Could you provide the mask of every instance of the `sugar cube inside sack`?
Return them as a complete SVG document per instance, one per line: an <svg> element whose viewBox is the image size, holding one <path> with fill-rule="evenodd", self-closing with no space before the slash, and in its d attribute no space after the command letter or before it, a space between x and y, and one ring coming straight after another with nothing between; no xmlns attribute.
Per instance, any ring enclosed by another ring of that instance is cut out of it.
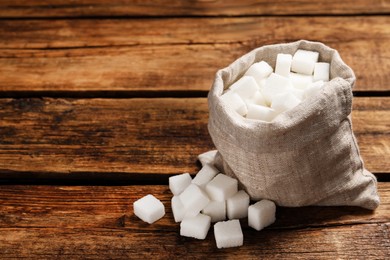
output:
<svg viewBox="0 0 390 260"><path fill-rule="evenodd" d="M314 73L314 77L313 75L314 81L321 81L319 80L325 81L329 81L329 77L330 77L329 73L330 65L329 63L321 62L317 62L316 64L315 62Z"/></svg>
<svg viewBox="0 0 390 260"><path fill-rule="evenodd" d="M263 80L270 75L273 71L272 67L266 62L264 61L260 61L262 62L258 62L251 65L244 75L245 76L251 76L255 79L256 83L260 86L262 85L262 80Z"/></svg>
<svg viewBox="0 0 390 260"><path fill-rule="evenodd" d="M214 166L207 164L202 167L202 168L196 175L192 181L192 182L202 188L216 176L219 172Z"/></svg>
<svg viewBox="0 0 390 260"><path fill-rule="evenodd" d="M291 70L294 72L300 73L308 75L312 75L314 70L315 64L317 61L318 63L319 53L317 52L311 51L298 49L295 53L292 60Z"/></svg>
<svg viewBox="0 0 390 260"><path fill-rule="evenodd" d="M275 73L285 77L289 77L290 72L291 68L292 59L292 55L288 54L283 54L281 53L277 55L275 70Z"/></svg>
<svg viewBox="0 0 390 260"><path fill-rule="evenodd" d="M184 173L182 174L173 176L169 178L169 187L171 191L174 195L178 195L186 188L191 184L192 179L189 173Z"/></svg>
<svg viewBox="0 0 390 260"><path fill-rule="evenodd" d="M297 98L294 94L290 93L281 93L283 94L276 95L273 100L271 106L271 108L278 112L279 113L281 113L288 110L293 108L298 105L301 101L301 100Z"/></svg>
<svg viewBox="0 0 390 260"><path fill-rule="evenodd" d="M171 200L171 206L173 214L175 221L176 222L180 222L184 218L185 214L186 213L185 208L179 197L180 196L173 196Z"/></svg>
<svg viewBox="0 0 390 260"><path fill-rule="evenodd" d="M202 213L211 217L211 222L216 222L221 221L226 219L226 205L225 201L210 201L210 202L202 211Z"/></svg>
<svg viewBox="0 0 390 260"><path fill-rule="evenodd" d="M275 222L275 218L276 208L275 203L269 200L264 199L248 207L248 225L256 230L260 231L262 229L270 225Z"/></svg>
<svg viewBox="0 0 390 260"><path fill-rule="evenodd" d="M180 199L185 209L185 217L190 216L195 216L205 207L206 207L210 200L206 193L200 188L195 184L190 184L179 196Z"/></svg>
<svg viewBox="0 0 390 260"><path fill-rule="evenodd" d="M216 223L214 226L214 232L216 243L218 248L225 248L242 246L243 244L243 235L241 227L239 220L235 219L237 220L232 220L221 222Z"/></svg>
<svg viewBox="0 0 390 260"><path fill-rule="evenodd" d="M151 224L156 221L163 217L165 214L165 210L164 206L162 202L152 195L149 194L134 202L133 205L134 214L142 220L147 223Z"/></svg>
<svg viewBox="0 0 390 260"><path fill-rule="evenodd" d="M220 97L225 104L229 106L239 114L242 116L245 116L247 112L247 108L245 103L241 97L236 93L233 92L233 91L229 91L225 93Z"/></svg>
<svg viewBox="0 0 390 260"><path fill-rule="evenodd" d="M247 99L252 97L259 88L255 80L252 76L244 76L241 78L233 84L230 88L230 90L234 91L236 93L243 99Z"/></svg>
<svg viewBox="0 0 390 260"><path fill-rule="evenodd" d="M213 165L214 163L215 157L218 151L216 150L212 150L198 155L198 159L203 167L204 166L207 164L209 164Z"/></svg>
<svg viewBox="0 0 390 260"><path fill-rule="evenodd" d="M311 84L306 88L304 92L305 98L308 98L314 96L320 92L324 84L324 82L322 81L317 81Z"/></svg>
<svg viewBox="0 0 390 260"><path fill-rule="evenodd" d="M245 101L248 107L248 104L254 104L263 106L267 106L267 102L263 95L262 95L260 91L257 91L252 98L248 99L245 100Z"/></svg>
<svg viewBox="0 0 390 260"><path fill-rule="evenodd" d="M194 217L184 218L181 223L180 226L180 235L183 236L190 237L198 239L205 239L207 235L209 229L210 227L211 217L200 213Z"/></svg>
<svg viewBox="0 0 390 260"><path fill-rule="evenodd" d="M206 186L206 189L207 193L212 200L217 201L224 201L235 194L238 190L238 181L226 175L222 174L218 174L215 178L210 181Z"/></svg>
<svg viewBox="0 0 390 260"><path fill-rule="evenodd" d="M265 83L263 94L266 99L268 102L272 102L274 96L283 93L287 92L292 88L292 84L290 82L289 78L273 73L268 77L268 78Z"/></svg>
<svg viewBox="0 0 390 260"><path fill-rule="evenodd" d="M313 76L311 75L307 75L291 72L289 76L292 84L295 88L300 89L305 89L309 84L313 82Z"/></svg>
<svg viewBox="0 0 390 260"><path fill-rule="evenodd" d="M271 122L273 118L277 115L275 110L271 108L254 104L248 104L248 112L246 118L251 119L261 120L267 122Z"/></svg>
<svg viewBox="0 0 390 260"><path fill-rule="evenodd" d="M249 196L244 190L240 190L233 196L227 199L226 203L227 209L227 215L229 219L237 219L244 218L248 216L248 209L250 201L250 197Z"/></svg>

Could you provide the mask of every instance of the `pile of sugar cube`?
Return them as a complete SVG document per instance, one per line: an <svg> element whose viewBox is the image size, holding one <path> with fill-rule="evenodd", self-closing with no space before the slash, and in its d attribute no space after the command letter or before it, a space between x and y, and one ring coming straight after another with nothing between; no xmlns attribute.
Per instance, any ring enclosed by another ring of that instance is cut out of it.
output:
<svg viewBox="0 0 390 260"><path fill-rule="evenodd" d="M235 179L221 173L213 166L214 158L217 151L210 151L202 154L198 157L202 164L202 168L193 179L188 173L173 176L169 178L169 187L173 195L171 202L172 210L175 222L180 222L180 235L200 239L205 239L212 223L214 223L214 234L217 247L222 248L234 247L243 245L243 234L239 219L248 217L248 225L258 231L271 224L275 221L276 206L273 202L265 199L250 205L250 196L243 190L238 190L238 181ZM165 213L164 204L152 195L148 195L134 202L134 214L145 222L152 223L163 217Z"/></svg>
<svg viewBox="0 0 390 260"><path fill-rule="evenodd" d="M318 52L298 49L294 55L281 53L277 55L275 70L266 62L262 61L252 64L243 76L230 86L220 97L226 105L232 107L238 114L249 119L261 120L267 122L271 122L277 116L285 111L293 108L299 104L305 99L315 95L324 87L324 82L329 81L329 72L330 64L325 62L318 62L319 56Z"/></svg>

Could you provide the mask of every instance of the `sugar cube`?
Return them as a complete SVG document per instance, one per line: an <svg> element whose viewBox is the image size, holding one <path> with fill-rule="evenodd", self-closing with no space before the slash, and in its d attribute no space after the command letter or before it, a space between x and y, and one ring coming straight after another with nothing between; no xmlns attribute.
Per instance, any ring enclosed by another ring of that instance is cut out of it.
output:
<svg viewBox="0 0 390 260"><path fill-rule="evenodd" d="M182 174L173 176L169 178L169 187L173 195L179 195L183 190L189 186L192 180L192 179L189 173L184 173Z"/></svg>
<svg viewBox="0 0 390 260"><path fill-rule="evenodd" d="M219 222L214 225L214 232L216 243L218 248L225 248L242 246L243 244L243 235L241 227L239 220L235 219L236 220L231 220L227 221Z"/></svg>
<svg viewBox="0 0 390 260"><path fill-rule="evenodd" d="M321 79L321 81L317 81L313 83L312 83L306 88L304 92L305 98L308 98L314 96L321 91L322 87L323 88L324 83Z"/></svg>
<svg viewBox="0 0 390 260"><path fill-rule="evenodd" d="M234 91L236 93L243 99L247 99L253 96L254 94L259 88L255 80L252 76L244 76L237 81L231 86L230 85L230 90Z"/></svg>
<svg viewBox="0 0 390 260"><path fill-rule="evenodd" d="M269 200L264 199L248 207L248 225L256 230L260 231L262 229L270 225L275 222L275 216L276 208L275 203Z"/></svg>
<svg viewBox="0 0 390 260"><path fill-rule="evenodd" d="M209 228L210 228L211 220L210 216L208 216L200 213L194 217L184 218L181 223L180 226L180 235L183 236L190 237L198 239L205 239L207 235Z"/></svg>
<svg viewBox="0 0 390 260"><path fill-rule="evenodd" d="M263 83L260 82L271 74L273 70L271 66L266 62L264 61L260 61L262 62L258 62L251 65L244 75L247 76L252 76L255 80L259 86Z"/></svg>
<svg viewBox="0 0 390 260"><path fill-rule="evenodd" d="M264 106L268 105L267 104L267 103L265 99L261 93L260 91L257 91L252 98L248 99L245 100L245 101L248 107L248 104L254 104Z"/></svg>
<svg viewBox="0 0 390 260"><path fill-rule="evenodd" d="M281 113L285 111L293 108L298 105L301 101L295 95L291 93L281 93L283 94L276 95L273 100L272 103L271 108L273 108L276 112Z"/></svg>
<svg viewBox="0 0 390 260"><path fill-rule="evenodd" d="M315 64L318 60L319 56L319 52L298 49L295 53L293 57L292 62L291 70L295 72L304 74L308 75L312 75L314 70Z"/></svg>
<svg viewBox="0 0 390 260"><path fill-rule="evenodd" d="M248 216L248 209L250 201L250 197L249 196L244 190L240 190L233 196L227 199L226 203L227 209L227 215L229 219L235 219L244 218Z"/></svg>
<svg viewBox="0 0 390 260"><path fill-rule="evenodd" d="M305 89L309 84L313 82L313 76L311 75L307 75L291 72L290 75L290 79L293 86L298 89Z"/></svg>
<svg viewBox="0 0 390 260"><path fill-rule="evenodd" d="M235 194L238 190L238 181L226 175L222 174L218 174L215 178L210 181L206 186L206 190L210 198L215 201L224 201Z"/></svg>
<svg viewBox="0 0 390 260"><path fill-rule="evenodd" d="M303 101L305 96L305 91L301 89L297 89L295 88L293 89L292 89L290 93L291 93L297 98L301 101Z"/></svg>
<svg viewBox="0 0 390 260"><path fill-rule="evenodd" d="M314 73L314 81L318 81L320 80L325 81L329 81L329 74L330 64L325 62L317 62L316 64L315 62Z"/></svg>
<svg viewBox="0 0 390 260"><path fill-rule="evenodd" d="M272 73L266 81L265 84L263 91L263 94L267 101L271 102L275 95L282 93L288 92L292 87L289 78L273 73Z"/></svg>
<svg viewBox="0 0 390 260"><path fill-rule="evenodd" d="M225 93L220 97L224 103L230 107L242 116L245 116L247 112L247 108L245 103L241 97L236 93L233 92L233 91L229 91Z"/></svg>
<svg viewBox="0 0 390 260"><path fill-rule="evenodd" d="M210 200L206 193L200 188L195 184L190 184L179 196L180 199L185 209L185 217L190 216L195 216L205 207L206 207Z"/></svg>
<svg viewBox="0 0 390 260"><path fill-rule="evenodd" d="M211 222L216 222L221 221L226 219L226 205L225 201L210 201L208 205L202 210L202 213L211 217Z"/></svg>
<svg viewBox="0 0 390 260"><path fill-rule="evenodd" d="M151 224L156 221L163 217L165 214L165 210L164 206L162 202L152 195L149 194L134 202L133 205L134 214L142 220L147 223Z"/></svg>
<svg viewBox="0 0 390 260"><path fill-rule="evenodd" d="M213 166L208 164L207 164L202 167L202 168L196 175L192 181L192 182L202 188L216 176L219 172L220 171Z"/></svg>
<svg viewBox="0 0 390 260"><path fill-rule="evenodd" d="M267 122L271 122L276 115L277 115L274 109L268 107L256 105L254 104L248 104L248 112L246 117L249 119L254 119L261 120Z"/></svg>
<svg viewBox="0 0 390 260"><path fill-rule="evenodd" d="M283 54L281 53L277 55L275 70L275 73L285 77L289 77L290 72L291 68L292 59L292 55L288 54Z"/></svg>
<svg viewBox="0 0 390 260"><path fill-rule="evenodd" d="M209 164L213 165L214 163L215 157L218 151L216 150L212 150L198 155L198 159L201 163L202 166Z"/></svg>
<svg viewBox="0 0 390 260"><path fill-rule="evenodd" d="M185 208L179 197L180 196L173 196L171 200L171 206L175 221L176 222L180 222L184 218L185 214L186 213Z"/></svg>

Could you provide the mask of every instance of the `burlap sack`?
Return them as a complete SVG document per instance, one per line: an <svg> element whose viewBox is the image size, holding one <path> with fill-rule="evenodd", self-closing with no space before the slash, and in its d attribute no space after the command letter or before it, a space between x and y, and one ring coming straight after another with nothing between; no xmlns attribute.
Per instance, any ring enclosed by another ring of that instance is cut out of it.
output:
<svg viewBox="0 0 390 260"><path fill-rule="evenodd" d="M379 204L375 176L365 169L352 128L350 115L352 104L352 90L355 80L354 72L342 60L337 51L328 47L321 43L301 40L293 43L270 45L256 49L238 59L229 66L217 72L214 83L208 95L209 115L208 129L214 143L219 152L216 159L216 166L224 173L237 178L242 186L254 200L269 199L281 206L332 205L352 205L374 210ZM251 64L264 60L274 67L277 54L282 53L294 54L297 49L313 50L319 52L321 61L329 62L331 79L319 94L312 98L308 98L294 108L281 114L270 123L243 118L229 107L224 105L220 98L223 91L244 74Z"/></svg>

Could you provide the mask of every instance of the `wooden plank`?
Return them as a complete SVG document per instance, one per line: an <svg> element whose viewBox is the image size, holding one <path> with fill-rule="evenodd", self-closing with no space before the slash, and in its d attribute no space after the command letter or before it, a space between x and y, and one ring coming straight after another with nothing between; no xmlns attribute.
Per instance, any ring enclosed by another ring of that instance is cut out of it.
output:
<svg viewBox="0 0 390 260"><path fill-rule="evenodd" d="M307 0L294 1L276 0L271 2L264 0L258 1L248 0L238 2L233 0L215 1L187 1L155 0L137 1L125 0L107 2L102 0L80 0L71 2L63 0L48 3L47 1L37 0L24 1L22 0L2 0L0 6L0 17L70 17L111 16L219 16L264 15L308 14L357 14L390 13L390 4L388 0L380 1L349 0L345 1L327 1L323 0L315 2Z"/></svg>
<svg viewBox="0 0 390 260"><path fill-rule="evenodd" d="M387 58L390 54L388 46L390 42L390 18L386 16L369 17L283 17L194 19L182 18L178 19L73 20L56 20L48 22L44 20L6 20L0 21L0 48L5 48L0 55L0 65L3 71L0 75L0 94L20 92L86 92L123 91L128 92L185 91L208 91L216 71L228 65L240 56L257 47L267 44L307 39L323 42L338 50L345 62L353 68L357 77L356 91L390 91L390 73L383 73L390 70L390 64Z"/></svg>
<svg viewBox="0 0 390 260"><path fill-rule="evenodd" d="M379 183L379 191L383 202L375 212L369 211L355 207L325 207L277 208L277 222L265 230L258 232L249 228L245 220L241 220L244 236L244 247L220 250L216 248L212 228L204 241L179 236L179 223L174 223L170 205L171 194L166 186L0 186L0 258L24 257L33 258L55 258L63 257L75 259L82 258L136 258L145 257L171 258L194 257L201 258L213 256L221 258L287 258L357 258L361 257L385 259L390 252L389 233L390 183ZM144 223L133 214L132 205L135 200L149 193L155 194L166 205L166 214L162 219L151 225Z"/></svg>
<svg viewBox="0 0 390 260"><path fill-rule="evenodd" d="M2 177L17 178L39 178L43 177L68 178L96 178L101 177L113 179L133 179L137 178L166 180L169 175L184 172L195 173L198 169L196 162L197 155L214 147L207 131L208 111L206 98L128 99L45 99L0 99L0 136L0 172ZM390 118L390 98L355 98L353 116L354 128L366 167L371 171L381 173L390 173L389 147L390 143L389 122L383 118Z"/></svg>

